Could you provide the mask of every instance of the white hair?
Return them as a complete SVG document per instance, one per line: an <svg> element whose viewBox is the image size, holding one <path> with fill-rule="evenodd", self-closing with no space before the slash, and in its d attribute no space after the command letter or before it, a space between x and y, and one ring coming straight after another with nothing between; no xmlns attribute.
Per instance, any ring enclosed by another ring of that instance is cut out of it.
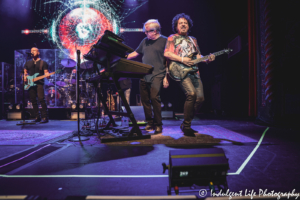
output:
<svg viewBox="0 0 300 200"><path fill-rule="evenodd" d="M155 27L158 32L162 31L161 30L161 28L160 24L157 19L149 19L149 20L145 22L143 28L143 32L147 31L146 30L146 25L149 24L155 24Z"/></svg>

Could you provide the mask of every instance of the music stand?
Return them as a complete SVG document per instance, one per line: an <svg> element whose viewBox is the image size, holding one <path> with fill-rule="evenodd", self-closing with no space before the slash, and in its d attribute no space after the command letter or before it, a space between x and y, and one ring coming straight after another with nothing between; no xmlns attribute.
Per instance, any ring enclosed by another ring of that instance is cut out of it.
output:
<svg viewBox="0 0 300 200"><path fill-rule="evenodd" d="M76 142L80 141L78 142L89 140L89 138L85 136L81 136L80 133L80 120L79 115L80 117L79 104L80 106L79 99L79 78L80 74L79 72L81 59L80 61L80 50L77 50L77 67L76 71L77 75L77 88L76 86L77 94L77 100L76 104L77 110L77 129L78 137L73 137L73 138L69 140L72 141Z"/></svg>

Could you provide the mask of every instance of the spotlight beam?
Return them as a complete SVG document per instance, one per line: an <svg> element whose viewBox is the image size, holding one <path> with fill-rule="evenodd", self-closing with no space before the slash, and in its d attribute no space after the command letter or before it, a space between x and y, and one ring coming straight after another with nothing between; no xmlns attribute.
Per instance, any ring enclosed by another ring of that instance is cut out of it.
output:
<svg viewBox="0 0 300 200"><path fill-rule="evenodd" d="M22 35L23 34L27 34L25 35L34 33L43 34L47 34L49 33L49 29L32 30L25 29L26 30L21 30ZM120 32L122 33L127 32L143 32L143 29L139 28L120 28Z"/></svg>
<svg viewBox="0 0 300 200"><path fill-rule="evenodd" d="M27 34L25 35L29 34L34 33L44 34L48 34L49 32L49 30L47 29L34 30L30 30L26 29L27 30L21 30L22 35L23 34Z"/></svg>

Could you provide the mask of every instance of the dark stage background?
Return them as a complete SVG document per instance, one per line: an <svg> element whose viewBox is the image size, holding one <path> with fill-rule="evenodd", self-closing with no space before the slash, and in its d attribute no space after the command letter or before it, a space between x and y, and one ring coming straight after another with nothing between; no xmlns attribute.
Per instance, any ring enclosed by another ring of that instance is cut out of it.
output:
<svg viewBox="0 0 300 200"><path fill-rule="evenodd" d="M151 0L136 11L123 20L122 27L131 28L141 28L144 22L149 19L158 19L161 23L163 35L168 36L173 33L171 25L173 17L179 13L185 13L191 16L194 22L194 26L190 34L198 39L199 46L203 55L211 53L227 48L228 42L241 33L245 32L247 25L247 1L233 1L229 3L222 1L205 1L191 0L185 1ZM236 113L242 115L247 115L247 62L242 63L239 57L244 55L236 55L235 65L228 66L227 54L216 58L216 61L208 65L204 64L199 65L205 93L205 102L200 112L211 112L215 109L221 109L230 114ZM52 47L43 37L36 34L31 34L27 35L21 34L21 30L28 29L38 29L37 25L43 20L40 13L35 11L24 5L14 3L11 1L1 1L1 25L2 29L0 37L2 46L0 60L3 62L14 63L14 49L26 49L35 46L41 49L48 49ZM162 101L166 103L171 102L176 112L183 112L184 94L178 87L174 81L171 81L170 89L162 89ZM125 39L125 43L135 49L146 34L139 32L129 32L121 35ZM222 93L222 95L218 95L219 99L214 99L214 107L212 104L212 87L219 82L224 82L225 79L229 79L228 84L222 84L222 88L216 86L217 93ZM139 92L138 84L138 80L133 80L133 85L131 99L131 106L136 104L136 96ZM247 52L246 43L246 35L242 35L245 39L243 52ZM141 61L141 56L135 60Z"/></svg>
<svg viewBox="0 0 300 200"><path fill-rule="evenodd" d="M249 88L248 78L249 74L248 49L248 29L247 0L233 0L229 1L215 0L206 1L202 0L151 0L145 4L127 17L122 21L121 26L127 28L142 28L143 23L149 19L158 19L162 27L162 34L166 36L173 34L171 25L173 17L179 13L185 13L191 16L194 23L190 35L197 38L202 55L206 55L227 48L229 43L237 37L241 37L241 50L229 59L227 55L218 56L215 61L207 65L203 63L199 65L201 77L204 87L205 101L200 111L202 113L211 113L222 114L230 116L248 116ZM1 30L0 34L1 46L0 61L13 64L14 60L14 50L19 49L26 49L36 46L41 49L48 49L53 47L41 35L31 34L27 35L21 34L21 30L28 29L38 29L43 27L38 27L42 20L42 13L37 12L24 5L17 3L20 1L5 0L1 0L0 5L0 20ZM295 50L299 50L299 40L289 31L289 27L299 27L299 21L295 20L296 11L294 14L288 12L296 7L297 1L292 0L282 5L275 5L274 11L281 11L279 26L281 36L287 40L292 35L295 39L295 45L291 44ZM186 97L173 80L170 85L169 89L162 89L162 100L165 104L169 102L173 104L174 112L183 112L183 104ZM292 94L292 99L299 98L299 87L295 86L294 75L292 80L288 77L293 67L290 63L289 66L289 72L285 71L283 79L281 79L282 85L282 89L285 93L279 91L278 96L287 95ZM125 43L135 50L146 34L139 32L130 32L120 35L125 39ZM279 110L279 118L284 118L286 110L292 113L294 116L299 117L299 105L295 112L292 107L285 103L281 103L278 108L272 108ZM136 105L136 94L139 94L138 80L133 80L133 86L131 96L131 105ZM279 47L284 47L285 63L281 62L281 68L286 63L291 62L289 47L285 46L282 39L279 43ZM259 1L249 1L255 3L256 16L257 20L259 16ZM141 56L134 60L141 61ZM292 87L296 89L286 89ZM285 96L281 98L289 98Z"/></svg>

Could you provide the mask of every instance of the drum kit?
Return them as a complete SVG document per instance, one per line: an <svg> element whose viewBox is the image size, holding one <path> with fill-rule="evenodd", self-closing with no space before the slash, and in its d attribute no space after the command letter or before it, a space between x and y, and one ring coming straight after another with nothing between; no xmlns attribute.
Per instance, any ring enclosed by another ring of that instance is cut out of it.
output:
<svg viewBox="0 0 300 200"><path fill-rule="evenodd" d="M45 83L46 87L45 91L45 95L47 103L50 107L57 106L71 107L73 103L76 104L76 68L75 70L76 63L74 60L68 59L62 59L61 62L62 68L61 73L55 74L55 79L50 79ZM80 104L82 104L86 107L95 106L95 92L94 87L91 83L87 83L85 80L95 75L91 73L93 66L93 62L89 61L81 63L80 68L82 72L81 72L79 80L79 98ZM56 104L54 103L56 98Z"/></svg>

